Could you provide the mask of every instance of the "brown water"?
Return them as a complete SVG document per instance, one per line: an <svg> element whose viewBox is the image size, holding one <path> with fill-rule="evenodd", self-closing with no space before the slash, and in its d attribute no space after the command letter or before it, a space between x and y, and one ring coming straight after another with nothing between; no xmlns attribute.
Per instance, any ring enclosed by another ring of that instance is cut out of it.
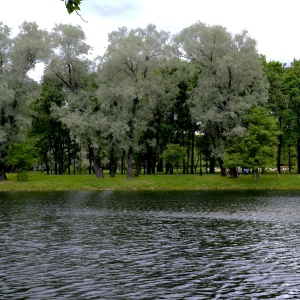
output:
<svg viewBox="0 0 300 300"><path fill-rule="evenodd" d="M94 192L83 191L79 192L0 192L0 299L273 299L300 299L300 194L296 192L167 192Z"/></svg>

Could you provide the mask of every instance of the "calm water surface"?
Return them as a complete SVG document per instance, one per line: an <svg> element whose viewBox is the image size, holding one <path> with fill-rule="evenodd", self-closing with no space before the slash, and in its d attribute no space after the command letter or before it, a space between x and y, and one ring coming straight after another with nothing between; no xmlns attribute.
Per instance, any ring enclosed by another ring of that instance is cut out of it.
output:
<svg viewBox="0 0 300 300"><path fill-rule="evenodd" d="M0 192L0 299L273 299L300 299L300 193L296 192L162 192L145 192L82 191L78 192Z"/></svg>

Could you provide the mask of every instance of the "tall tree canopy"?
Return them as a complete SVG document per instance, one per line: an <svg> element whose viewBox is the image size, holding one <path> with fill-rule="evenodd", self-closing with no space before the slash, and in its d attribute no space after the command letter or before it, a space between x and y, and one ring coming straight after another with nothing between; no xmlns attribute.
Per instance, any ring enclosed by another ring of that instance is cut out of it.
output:
<svg viewBox="0 0 300 300"><path fill-rule="evenodd" d="M283 142L283 138L285 126L288 121L288 117L287 110L289 110L289 104L288 97L286 93L285 83L284 83L286 75L286 66L282 63L277 61L273 61L267 62L265 57L263 55L262 59L265 73L268 79L269 85L269 90L267 106L271 112L275 117L277 121L278 131L277 159L277 170L279 174L281 171L281 161Z"/></svg>
<svg viewBox="0 0 300 300"><path fill-rule="evenodd" d="M147 146L155 144L154 135L154 124L160 121L158 120L167 115L172 106L172 102L175 98L178 91L177 86L179 82L178 76L179 62L174 56L169 45L170 33L163 31L158 31L154 25L150 24L145 29L140 28L129 30L125 27L113 32L109 36L109 45L105 54L102 58L99 68L99 85L98 98L101 99L102 107L111 123L110 131L110 137L113 143L119 143L122 139L122 145L120 145L128 154L128 178L133 177L132 168L133 154L142 152Z"/></svg>
<svg viewBox="0 0 300 300"><path fill-rule="evenodd" d="M226 139L228 135L235 134L240 135L244 134L245 129L241 124L241 120L244 113L250 110L252 106L258 103L265 103L267 99L268 85L263 73L261 61L257 52L255 40L249 37L246 31L232 36L223 26L209 26L203 23L199 22L191 26L182 30L174 39L180 56L199 66L199 72L197 85L191 95L190 104L192 108L191 112L195 120L203 126L205 133L209 135L212 141L213 155L218 158L222 171L224 176L226 171L222 167Z"/></svg>
<svg viewBox="0 0 300 300"><path fill-rule="evenodd" d="M39 29L37 24L33 22L25 22L19 27L20 31L14 39L10 38L10 31L8 27L0 23L0 77L1 81L0 88L0 180L5 179L5 165L9 148L15 142L23 138L26 133L26 129L30 124L30 120L28 112L29 96L37 85L27 75L30 70L34 69L36 64L46 60L49 54L49 40L47 32Z"/></svg>
<svg viewBox="0 0 300 300"><path fill-rule="evenodd" d="M61 174L79 166L82 156L89 158L89 169L93 165L97 177L103 177L103 168L110 168L110 176L114 176L118 165L123 171L127 162L128 178L139 175L143 166L146 174L163 171L163 160L161 155L168 145L176 143L185 148L186 152L183 159L184 171L196 171L195 154L201 159L202 154L212 173L217 159L223 174L225 165L233 168L245 161L238 152L246 137L254 145L258 144L256 138L268 124L249 125L249 112L257 118L269 119L267 113L252 108L265 106L277 123L278 130L268 130L272 135L277 134L278 143L277 158L277 168L281 163L281 147L286 164L288 154L289 166L298 153L298 173L300 168L299 107L300 63L296 60L288 67L278 62L269 62L257 53L255 40L249 37L246 31L232 36L223 26L209 26L200 22L184 29L173 37L168 32L158 30L155 25L149 24L144 28L128 29L124 27L110 33L108 37L109 44L104 55L94 62L89 59L90 46L86 43L85 35L80 26L57 24L51 32L40 30L36 23L24 22L14 39L7 25L0 24L0 179L4 179L8 155L14 151L26 135L36 141L41 168ZM28 77L28 73L40 62L45 63L45 70L41 85ZM265 148L265 152L255 149L257 164L246 162L254 168L269 163L262 160L263 155L273 159L274 150ZM273 144L273 139L268 135L268 140ZM30 136L26 131L31 127Z"/></svg>

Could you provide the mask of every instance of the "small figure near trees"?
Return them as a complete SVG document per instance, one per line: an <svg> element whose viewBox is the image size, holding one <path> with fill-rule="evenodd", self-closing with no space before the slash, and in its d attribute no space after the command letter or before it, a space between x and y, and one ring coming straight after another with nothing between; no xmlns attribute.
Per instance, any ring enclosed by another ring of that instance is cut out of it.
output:
<svg viewBox="0 0 300 300"><path fill-rule="evenodd" d="M243 168L242 171L243 176L244 175L248 175L249 171L247 168Z"/></svg>

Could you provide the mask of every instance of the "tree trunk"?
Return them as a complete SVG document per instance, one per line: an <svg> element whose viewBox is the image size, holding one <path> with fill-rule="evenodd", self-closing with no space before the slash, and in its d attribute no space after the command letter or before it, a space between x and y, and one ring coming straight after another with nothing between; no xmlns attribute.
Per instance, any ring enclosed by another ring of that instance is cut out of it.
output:
<svg viewBox="0 0 300 300"><path fill-rule="evenodd" d="M141 173L142 157L141 153L138 154L138 159L136 164L136 168L135 172L134 177L139 177L140 173Z"/></svg>
<svg viewBox="0 0 300 300"><path fill-rule="evenodd" d="M46 161L46 172L48 176L50 173L50 171L48 163Z"/></svg>
<svg viewBox="0 0 300 300"><path fill-rule="evenodd" d="M291 162L291 153L290 146L288 146L288 174L291 174L292 165Z"/></svg>
<svg viewBox="0 0 300 300"><path fill-rule="evenodd" d="M104 178L103 170L101 164L101 162L100 164L95 156L92 146L89 146L89 150L91 159L93 163L96 176L96 178L100 178L98 179Z"/></svg>
<svg viewBox="0 0 300 300"><path fill-rule="evenodd" d="M298 138L297 141L297 154L298 158L297 163L298 172L296 173L300 174L300 138Z"/></svg>
<svg viewBox="0 0 300 300"><path fill-rule="evenodd" d="M235 167L231 167L230 170L230 178L237 178L238 177L237 173L237 169Z"/></svg>
<svg viewBox="0 0 300 300"><path fill-rule="evenodd" d="M129 147L128 156L128 168L127 179L132 179L133 177L133 150L132 146Z"/></svg>
<svg viewBox="0 0 300 300"><path fill-rule="evenodd" d="M0 181L4 181L7 180L6 174L5 171L5 166L2 162L0 165Z"/></svg>
<svg viewBox="0 0 300 300"><path fill-rule="evenodd" d="M72 174L71 173L71 140L69 137L68 142L68 147L67 151L68 155L68 175Z"/></svg>
<svg viewBox="0 0 300 300"><path fill-rule="evenodd" d="M153 151L152 147L147 144L147 150L146 163L147 161L146 166L146 172L147 174L151 174L152 172L152 159Z"/></svg>
<svg viewBox="0 0 300 300"><path fill-rule="evenodd" d="M92 171L92 161L90 157L89 158L89 175L91 175Z"/></svg>
<svg viewBox="0 0 300 300"><path fill-rule="evenodd" d="M170 171L170 163L166 163L165 170L165 174L168 174Z"/></svg>
<svg viewBox="0 0 300 300"><path fill-rule="evenodd" d="M126 153L124 149L122 153L121 164L121 173L123 176L124 172L125 158Z"/></svg>
<svg viewBox="0 0 300 300"><path fill-rule="evenodd" d="M155 155L153 155L152 160L152 174L155 174L155 169L156 159Z"/></svg>
<svg viewBox="0 0 300 300"><path fill-rule="evenodd" d="M253 170L253 180L258 181L259 179L259 169L257 168Z"/></svg>
<svg viewBox="0 0 300 300"><path fill-rule="evenodd" d="M103 171L102 167L98 164L96 160L93 161L96 177L96 178L100 179L104 178Z"/></svg>
<svg viewBox="0 0 300 300"><path fill-rule="evenodd" d="M185 174L189 174L189 170L190 164L189 166L190 158L190 151L191 145L190 147L190 142L188 139L187 144L187 157L186 164L183 164L184 168L184 174L187 173Z"/></svg>
<svg viewBox="0 0 300 300"><path fill-rule="evenodd" d="M210 163L209 168L209 174L215 174L215 159L214 157L210 157L209 162Z"/></svg>
<svg viewBox="0 0 300 300"><path fill-rule="evenodd" d="M277 155L277 170L280 175L281 172L281 159L282 145L282 141L283 137L281 133L278 137Z"/></svg>
<svg viewBox="0 0 300 300"><path fill-rule="evenodd" d="M192 142L191 157L191 174L194 174L194 160L195 160L194 156L195 140L195 135L193 130L192 135Z"/></svg>
<svg viewBox="0 0 300 300"><path fill-rule="evenodd" d="M115 149L114 145L111 145L110 154L110 177L115 177L116 169L116 164L115 153Z"/></svg>
<svg viewBox="0 0 300 300"><path fill-rule="evenodd" d="M76 158L75 153L74 151L73 164L73 173L75 176L76 172Z"/></svg>
<svg viewBox="0 0 300 300"><path fill-rule="evenodd" d="M202 160L201 151L199 154L199 159L200 167L199 165L200 169L199 174L201 176L203 174L202 171Z"/></svg>
<svg viewBox="0 0 300 300"><path fill-rule="evenodd" d="M220 169L221 171L221 176L226 176L226 170L223 165L223 160L219 158L218 160Z"/></svg>
<svg viewBox="0 0 300 300"><path fill-rule="evenodd" d="M157 172L163 172L163 159L161 158L159 158L157 166Z"/></svg>
<svg viewBox="0 0 300 300"><path fill-rule="evenodd" d="M139 101L139 98L137 97L133 99L132 108L132 115L129 120L128 124L129 128L129 138L131 145L129 146L128 155L128 162L127 179L132 179L133 177L133 153L134 135L134 117L135 119L137 105Z"/></svg>

